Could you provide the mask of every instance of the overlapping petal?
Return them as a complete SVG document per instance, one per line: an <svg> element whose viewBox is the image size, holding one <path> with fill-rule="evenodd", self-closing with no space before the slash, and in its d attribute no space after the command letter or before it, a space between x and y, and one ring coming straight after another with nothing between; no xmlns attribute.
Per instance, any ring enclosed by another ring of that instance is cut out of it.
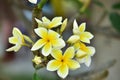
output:
<svg viewBox="0 0 120 80"><path fill-rule="evenodd" d="M53 57L54 58L57 60L60 60L62 57L62 51L59 49L53 49L51 54Z"/></svg>
<svg viewBox="0 0 120 80"><path fill-rule="evenodd" d="M91 57L89 56L88 55L85 59L85 64L88 68L90 66L91 62Z"/></svg>
<svg viewBox="0 0 120 80"><path fill-rule="evenodd" d="M70 69L74 70L78 68L80 68L80 64L78 62L74 60L69 60L68 63L67 63Z"/></svg>
<svg viewBox="0 0 120 80"><path fill-rule="evenodd" d="M16 37L10 37L9 40L10 43L15 44L19 41L18 40Z"/></svg>
<svg viewBox="0 0 120 80"><path fill-rule="evenodd" d="M48 37L53 40L60 37L60 35L56 32L52 30L49 30L48 33Z"/></svg>
<svg viewBox="0 0 120 80"><path fill-rule="evenodd" d="M44 45L47 43L42 39L39 39L33 46L31 50L34 51L39 49Z"/></svg>
<svg viewBox="0 0 120 80"><path fill-rule="evenodd" d="M42 54L45 56L47 56L51 53L52 49L51 43L49 42L50 43L46 43L43 48L42 50Z"/></svg>
<svg viewBox="0 0 120 80"><path fill-rule="evenodd" d="M72 47L71 47L67 48L67 50L65 52L63 57L66 59L69 59L74 57L74 48Z"/></svg>
<svg viewBox="0 0 120 80"><path fill-rule="evenodd" d="M80 40L80 37L77 35L72 35L68 40L67 42L71 43L75 43Z"/></svg>
<svg viewBox="0 0 120 80"><path fill-rule="evenodd" d="M43 16L45 17L42 17L42 21L48 23L50 23L50 21L47 17Z"/></svg>
<svg viewBox="0 0 120 80"><path fill-rule="evenodd" d="M82 32L84 32L86 28L86 23L82 23L79 27L79 31Z"/></svg>
<svg viewBox="0 0 120 80"><path fill-rule="evenodd" d="M90 40L87 38L83 36L85 35L81 35L80 38L81 41L86 43L90 43Z"/></svg>
<svg viewBox="0 0 120 80"><path fill-rule="evenodd" d="M88 50L91 57L92 56L95 54L95 48L90 46L88 46Z"/></svg>
<svg viewBox="0 0 120 80"><path fill-rule="evenodd" d="M65 78L68 74L69 73L68 66L67 65L64 65L60 66L60 67L57 72L60 77Z"/></svg>
<svg viewBox="0 0 120 80"><path fill-rule="evenodd" d="M87 53L85 51L79 50L78 50L76 54L76 57L80 59L85 58L83 57L87 56Z"/></svg>
<svg viewBox="0 0 120 80"><path fill-rule="evenodd" d="M54 17L48 26L48 28L53 28L58 26L62 24L61 20L62 22L62 17L55 17L55 19Z"/></svg>
<svg viewBox="0 0 120 80"><path fill-rule="evenodd" d="M54 60L52 60L48 62L47 66L47 70L52 71L56 71L62 64L60 61Z"/></svg>
<svg viewBox="0 0 120 80"><path fill-rule="evenodd" d="M18 29L14 27L12 32L14 37L18 38L22 37L20 38L23 38L23 36L19 29Z"/></svg>
<svg viewBox="0 0 120 80"><path fill-rule="evenodd" d="M47 29L41 27L36 29L35 28L35 33L42 38L46 38L48 33L47 30Z"/></svg>
<svg viewBox="0 0 120 80"><path fill-rule="evenodd" d="M60 38L52 41L53 47L61 49L62 48L65 46L65 43L63 39Z"/></svg>

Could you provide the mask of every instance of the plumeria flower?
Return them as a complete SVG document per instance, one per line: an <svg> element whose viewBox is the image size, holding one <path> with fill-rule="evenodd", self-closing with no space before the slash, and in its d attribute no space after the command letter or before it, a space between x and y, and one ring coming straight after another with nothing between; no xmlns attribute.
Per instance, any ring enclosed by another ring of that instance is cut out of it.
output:
<svg viewBox="0 0 120 80"><path fill-rule="evenodd" d="M62 56L62 51L57 49L54 49L51 54L53 57L54 58L56 58L48 62L47 66L47 70L52 71L56 71L57 69L57 73L61 78L65 78L68 74L69 73L69 69L70 69L74 70L80 67L80 65L77 61L73 60L74 55L75 53L74 52L74 48L72 47L71 47L67 48L67 49L63 55Z"/></svg>
<svg viewBox="0 0 120 80"><path fill-rule="evenodd" d="M36 55L32 61L37 65L39 65L42 61L41 62L41 57L37 56Z"/></svg>
<svg viewBox="0 0 120 80"><path fill-rule="evenodd" d="M92 57L95 53L95 48L90 46L86 46L85 44L81 43L76 43L74 46L75 49L77 50L76 55L77 56L75 56L77 60L81 63L85 63L85 65L89 67L91 63L91 55Z"/></svg>
<svg viewBox="0 0 120 80"><path fill-rule="evenodd" d="M44 27L49 29L57 27L62 24L62 17L56 17L51 20L51 21L46 17L42 17L42 21L36 18L35 19L38 24L38 27Z"/></svg>
<svg viewBox="0 0 120 80"><path fill-rule="evenodd" d="M13 51L17 52L23 45L28 45L26 44L25 43L24 39L24 35L22 35L22 34L18 28L13 28L12 35L13 33L13 37L10 37L9 39L9 43L14 44L16 45L6 50L7 51Z"/></svg>
<svg viewBox="0 0 120 80"><path fill-rule="evenodd" d="M27 0L30 2L34 4L38 3L37 2L37 0Z"/></svg>
<svg viewBox="0 0 120 80"><path fill-rule="evenodd" d="M38 40L33 46L31 50L34 51L40 49L42 47L43 47L42 49L42 53L44 56L48 56L51 52L53 47L54 48L63 48L65 45L65 43L63 39L59 37L61 36L56 32L52 30L49 29L48 31L46 28L41 27L36 29L35 28L35 33L40 37L42 38Z"/></svg>
<svg viewBox="0 0 120 80"><path fill-rule="evenodd" d="M93 35L89 32L85 31L86 25L86 23L82 23L78 28L78 25L76 21L77 20L74 20L73 27L73 31L74 35L71 36L68 40L69 43L74 43L78 41L81 41L86 43L90 43L90 39L94 38L93 37Z"/></svg>

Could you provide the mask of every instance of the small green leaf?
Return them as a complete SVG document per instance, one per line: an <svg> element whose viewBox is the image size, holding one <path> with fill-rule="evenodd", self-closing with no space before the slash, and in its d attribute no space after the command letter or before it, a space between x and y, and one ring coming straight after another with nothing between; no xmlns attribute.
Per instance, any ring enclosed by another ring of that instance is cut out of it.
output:
<svg viewBox="0 0 120 80"><path fill-rule="evenodd" d="M104 7L104 4L97 0L92 1L98 6L100 7Z"/></svg>
<svg viewBox="0 0 120 80"><path fill-rule="evenodd" d="M33 76L33 80L41 80L37 74L36 71Z"/></svg>
<svg viewBox="0 0 120 80"><path fill-rule="evenodd" d="M120 32L120 15L117 13L110 13L109 16L109 18L113 26L116 30Z"/></svg>
<svg viewBox="0 0 120 80"><path fill-rule="evenodd" d="M112 7L114 9L119 9L120 11L120 1L119 3L113 4Z"/></svg>

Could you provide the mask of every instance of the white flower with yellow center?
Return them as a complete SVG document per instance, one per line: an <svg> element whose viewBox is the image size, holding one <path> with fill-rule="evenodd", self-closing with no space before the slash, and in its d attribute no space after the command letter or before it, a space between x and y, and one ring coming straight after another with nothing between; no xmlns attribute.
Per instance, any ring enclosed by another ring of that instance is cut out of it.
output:
<svg viewBox="0 0 120 80"><path fill-rule="evenodd" d="M73 31L74 35L71 36L68 40L69 43L74 43L78 41L81 41L86 43L90 43L90 39L94 38L93 37L93 35L89 32L85 31L86 25L86 23L82 23L78 28L78 25L76 21L77 20L74 20L73 27Z"/></svg>
<svg viewBox="0 0 120 80"><path fill-rule="evenodd" d="M27 0L30 2L34 4L38 3L37 2L37 0Z"/></svg>
<svg viewBox="0 0 120 80"><path fill-rule="evenodd" d="M74 52L74 48L73 47L69 47L62 56L62 51L57 49L54 49L51 54L55 59L52 60L48 62L47 66L47 70L52 71L56 71L57 69L57 73L60 77L64 78L68 75L69 71L69 69L75 70L76 69L80 67L80 64L76 61L72 59L74 57L75 53Z"/></svg>
<svg viewBox="0 0 120 80"><path fill-rule="evenodd" d="M42 17L42 21L36 18L35 19L38 24L38 27L44 27L49 29L57 27L62 24L62 17L56 17L51 20L51 21L46 17Z"/></svg>
<svg viewBox="0 0 120 80"><path fill-rule="evenodd" d="M45 28L40 27L40 28L35 29L35 33L42 38L38 40L33 46L31 50L34 51L40 49L42 47L43 47L42 49L42 53L44 56L48 56L51 52L53 47L54 48L63 48L65 45L65 43L63 39L59 37L61 36L56 32L52 30L48 30Z"/></svg>
<svg viewBox="0 0 120 80"><path fill-rule="evenodd" d="M91 63L91 55L92 57L95 53L95 48L90 46L86 46L85 44L81 43L76 43L74 46L75 49L77 50L76 55L77 56L75 56L77 60L81 63L85 63L85 65L89 67Z"/></svg>
<svg viewBox="0 0 120 80"><path fill-rule="evenodd" d="M13 35L14 36L9 38L9 43L14 44L16 45L6 50L7 51L13 51L17 52L23 45L25 45L24 41L25 43L24 38L24 37L20 31L19 29L15 28L14 27L12 33Z"/></svg>
<svg viewBox="0 0 120 80"><path fill-rule="evenodd" d="M32 61L37 65L39 65L42 61L41 62L41 57L37 56L36 55Z"/></svg>

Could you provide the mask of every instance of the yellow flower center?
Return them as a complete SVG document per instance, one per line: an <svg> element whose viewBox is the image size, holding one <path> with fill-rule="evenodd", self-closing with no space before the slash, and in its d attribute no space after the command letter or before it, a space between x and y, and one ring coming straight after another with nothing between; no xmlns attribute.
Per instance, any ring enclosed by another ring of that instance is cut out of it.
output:
<svg viewBox="0 0 120 80"><path fill-rule="evenodd" d="M61 62L64 62L64 59L61 59Z"/></svg>

